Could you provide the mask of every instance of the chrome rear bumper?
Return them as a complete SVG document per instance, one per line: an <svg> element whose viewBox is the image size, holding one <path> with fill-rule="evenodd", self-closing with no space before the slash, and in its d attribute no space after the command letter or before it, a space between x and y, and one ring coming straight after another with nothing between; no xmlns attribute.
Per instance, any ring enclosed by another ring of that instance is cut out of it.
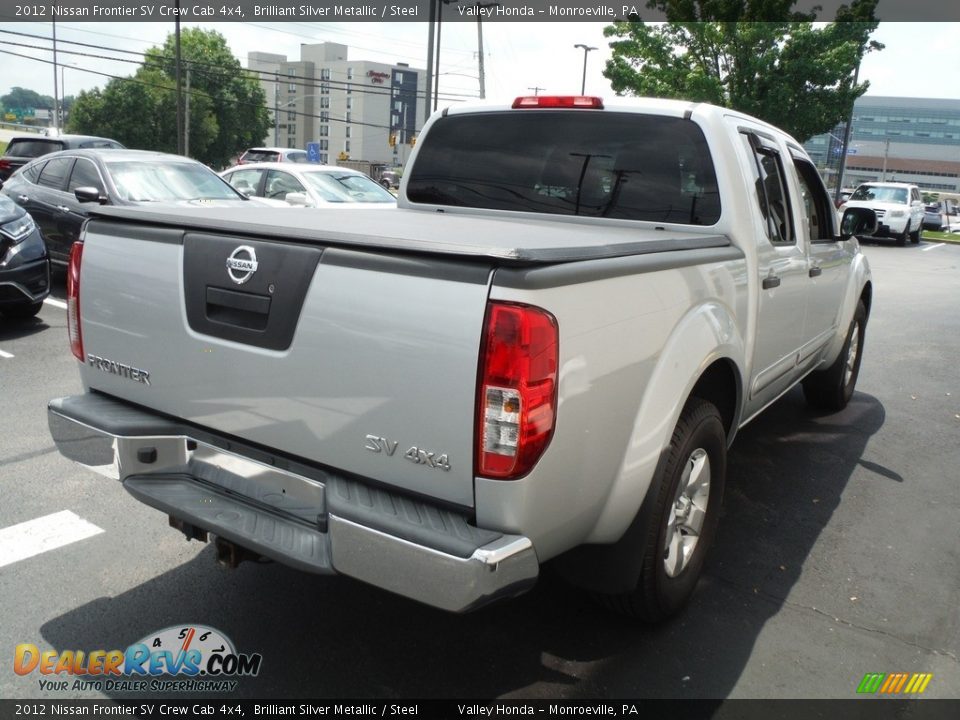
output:
<svg viewBox="0 0 960 720"><path fill-rule="evenodd" d="M96 393L52 400L47 408L50 432L61 454L107 477L121 481L132 496L180 521L264 556L309 572L343 574L444 610L462 612L526 591L535 583L540 567L530 539L476 528L461 514L387 491L375 489L351 479L268 454Z"/></svg>

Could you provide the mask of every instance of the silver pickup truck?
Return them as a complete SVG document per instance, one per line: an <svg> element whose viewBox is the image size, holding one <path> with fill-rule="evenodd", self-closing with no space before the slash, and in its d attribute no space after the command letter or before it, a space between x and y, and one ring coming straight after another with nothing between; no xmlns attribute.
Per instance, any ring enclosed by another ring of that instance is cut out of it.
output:
<svg viewBox="0 0 960 720"><path fill-rule="evenodd" d="M854 235L876 230L873 211L851 208L839 222L814 165L795 139L752 117L705 104L652 100L606 104L597 98L539 96L500 106L456 107L434 114L424 129L401 184L396 212L263 208L99 209L71 253L67 285L70 340L86 393L50 401L48 424L62 454L123 483L134 498L163 512L188 539L215 536L218 558L229 565L255 555L315 573L341 573L443 609L464 611L531 588L544 562L618 611L653 622L679 611L693 591L719 518L728 447L739 429L799 382L813 406L837 410L848 402L856 384L873 292L870 271Z"/></svg>

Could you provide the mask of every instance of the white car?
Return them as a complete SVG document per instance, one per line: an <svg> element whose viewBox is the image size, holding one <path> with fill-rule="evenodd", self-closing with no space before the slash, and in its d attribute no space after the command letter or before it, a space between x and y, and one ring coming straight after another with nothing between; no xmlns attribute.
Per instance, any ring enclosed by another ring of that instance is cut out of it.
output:
<svg viewBox="0 0 960 720"><path fill-rule="evenodd" d="M876 213L878 224L877 236L887 236L894 237L899 245L905 245L908 236L913 243L919 243L921 238L925 213L919 189L916 185L894 182L871 182L859 185L847 202L841 205L839 210L840 214L848 207L864 207L873 209Z"/></svg>
<svg viewBox="0 0 960 720"><path fill-rule="evenodd" d="M396 207L396 200L394 196L365 174L354 170L331 165L282 163L257 163L234 166L219 174L238 191L248 196L283 202L290 206L307 207Z"/></svg>

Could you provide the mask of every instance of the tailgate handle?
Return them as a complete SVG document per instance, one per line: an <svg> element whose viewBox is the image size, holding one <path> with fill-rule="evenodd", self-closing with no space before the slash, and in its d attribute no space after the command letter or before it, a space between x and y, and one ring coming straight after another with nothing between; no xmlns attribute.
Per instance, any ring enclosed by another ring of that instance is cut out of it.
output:
<svg viewBox="0 0 960 720"><path fill-rule="evenodd" d="M207 286L206 291L206 315L209 320L254 330L264 330L267 324L271 301L270 297L256 294L239 292L226 289Z"/></svg>

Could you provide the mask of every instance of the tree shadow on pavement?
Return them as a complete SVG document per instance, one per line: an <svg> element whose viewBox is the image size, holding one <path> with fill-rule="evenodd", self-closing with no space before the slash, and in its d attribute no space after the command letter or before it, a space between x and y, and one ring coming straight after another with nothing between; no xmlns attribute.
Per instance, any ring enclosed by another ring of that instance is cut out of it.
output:
<svg viewBox="0 0 960 720"><path fill-rule="evenodd" d="M244 564L234 572L216 569L210 547L190 561L115 597L102 597L44 624L43 637L55 649L121 649L143 637L171 625L199 623L215 627L232 639L239 652L263 654L260 676L243 680L232 697L265 698L495 698L725 698L737 683L765 624L783 608L811 551L834 520L846 486L871 436L884 424L885 412L878 399L859 392L841 414L815 416L796 389L742 431L731 452L724 513L704 577L687 611L669 623L649 628L606 613L546 572L533 592L464 616L446 614L345 578L309 576L278 565ZM876 482L897 481L890 471ZM108 692L119 699L137 697Z"/></svg>

